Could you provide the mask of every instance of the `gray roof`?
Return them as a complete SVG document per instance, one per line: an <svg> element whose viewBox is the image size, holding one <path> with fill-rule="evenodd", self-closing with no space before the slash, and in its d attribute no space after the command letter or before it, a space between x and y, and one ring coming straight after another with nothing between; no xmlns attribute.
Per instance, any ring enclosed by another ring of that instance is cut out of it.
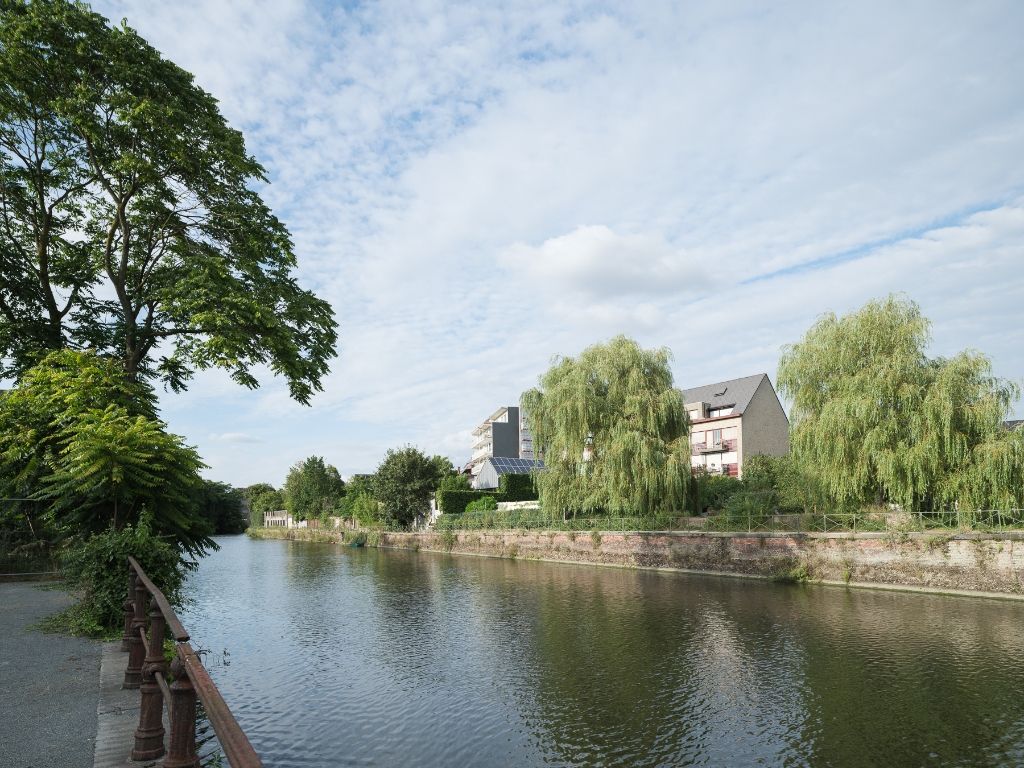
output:
<svg viewBox="0 0 1024 768"><path fill-rule="evenodd" d="M1008 420L1003 422L1004 428L1011 431L1020 428L1024 428L1022 425L1024 425L1024 420Z"/></svg>
<svg viewBox="0 0 1024 768"><path fill-rule="evenodd" d="M762 380L768 377L764 373L683 390L684 403L705 402L712 408L733 405L733 416L742 414L750 402Z"/></svg>

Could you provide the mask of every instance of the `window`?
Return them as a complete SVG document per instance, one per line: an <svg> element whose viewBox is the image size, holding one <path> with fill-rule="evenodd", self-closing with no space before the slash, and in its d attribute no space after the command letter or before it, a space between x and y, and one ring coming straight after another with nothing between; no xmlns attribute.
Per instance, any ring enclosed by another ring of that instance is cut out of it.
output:
<svg viewBox="0 0 1024 768"><path fill-rule="evenodd" d="M711 442L713 446L718 447L722 444L722 429L713 429L712 432L712 440Z"/></svg>

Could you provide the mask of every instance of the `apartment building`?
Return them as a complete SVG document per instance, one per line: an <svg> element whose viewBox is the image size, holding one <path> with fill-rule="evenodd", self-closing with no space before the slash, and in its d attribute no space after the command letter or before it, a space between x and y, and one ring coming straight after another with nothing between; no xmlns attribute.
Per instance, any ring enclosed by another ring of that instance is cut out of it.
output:
<svg viewBox="0 0 1024 768"><path fill-rule="evenodd" d="M486 459L494 457L519 458L530 460L534 459L533 441L528 429L521 416L519 407L507 406L498 409L473 430L472 457L467 467L474 477L479 474L481 466Z"/></svg>
<svg viewBox="0 0 1024 768"><path fill-rule="evenodd" d="M741 477L744 459L756 455L782 456L789 452L789 421L771 382L765 373L712 384L684 390L684 400L691 422L691 464L694 471L705 470L710 473Z"/></svg>

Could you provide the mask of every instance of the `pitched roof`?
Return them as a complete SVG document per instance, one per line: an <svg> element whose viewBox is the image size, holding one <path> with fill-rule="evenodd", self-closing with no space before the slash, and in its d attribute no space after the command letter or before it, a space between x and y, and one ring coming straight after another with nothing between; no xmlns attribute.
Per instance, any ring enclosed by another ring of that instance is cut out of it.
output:
<svg viewBox="0 0 1024 768"><path fill-rule="evenodd" d="M1024 420L1008 420L1003 422L1004 428L1011 431L1020 428L1024 428Z"/></svg>
<svg viewBox="0 0 1024 768"><path fill-rule="evenodd" d="M733 415L741 415L749 404L761 382L768 376L763 373L737 379L705 385L683 391L684 403L704 402L709 403L709 408L733 405Z"/></svg>

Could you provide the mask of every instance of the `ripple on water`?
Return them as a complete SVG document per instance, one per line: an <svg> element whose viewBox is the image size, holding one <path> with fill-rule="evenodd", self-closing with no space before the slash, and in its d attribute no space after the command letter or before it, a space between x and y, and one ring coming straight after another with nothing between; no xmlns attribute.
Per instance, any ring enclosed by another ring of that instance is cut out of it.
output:
<svg viewBox="0 0 1024 768"><path fill-rule="evenodd" d="M799 586L538 563L371 550L237 537L221 539L222 551L204 560L190 584L197 599L184 618L197 643L209 649L210 671L266 764L278 766L447 766L884 765L1024 765L1024 606L1001 602Z"/></svg>

